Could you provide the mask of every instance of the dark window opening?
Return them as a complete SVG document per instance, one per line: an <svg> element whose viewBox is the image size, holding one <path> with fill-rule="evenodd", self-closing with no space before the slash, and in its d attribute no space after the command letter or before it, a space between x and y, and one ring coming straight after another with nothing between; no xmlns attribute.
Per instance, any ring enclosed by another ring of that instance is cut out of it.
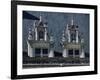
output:
<svg viewBox="0 0 100 80"><path fill-rule="evenodd" d="M40 56L41 50L40 48L36 48L35 50L35 54L36 56Z"/></svg>
<svg viewBox="0 0 100 80"><path fill-rule="evenodd" d="M48 54L48 49L43 49L43 54Z"/></svg>
<svg viewBox="0 0 100 80"><path fill-rule="evenodd" d="M76 35L77 34L73 33L71 35L71 42L76 41Z"/></svg>
<svg viewBox="0 0 100 80"><path fill-rule="evenodd" d="M44 39L44 32L43 31L39 31L39 40L42 39Z"/></svg>
<svg viewBox="0 0 100 80"><path fill-rule="evenodd" d="M79 50L75 50L75 55L79 55Z"/></svg>
<svg viewBox="0 0 100 80"><path fill-rule="evenodd" d="M73 50L68 50L68 54L71 55L73 55Z"/></svg>

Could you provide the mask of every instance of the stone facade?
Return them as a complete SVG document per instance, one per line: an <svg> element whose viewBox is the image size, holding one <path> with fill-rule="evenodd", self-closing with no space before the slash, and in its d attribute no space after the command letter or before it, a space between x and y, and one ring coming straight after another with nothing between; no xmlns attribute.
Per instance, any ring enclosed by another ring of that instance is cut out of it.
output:
<svg viewBox="0 0 100 80"><path fill-rule="evenodd" d="M84 39L78 37L81 37L79 33L79 28L76 24L75 26L72 19L70 26L68 23L67 25L64 31L63 31L61 43L63 48L63 57L76 57L85 58L84 45Z"/></svg>
<svg viewBox="0 0 100 80"><path fill-rule="evenodd" d="M47 27L48 27L45 22L43 22L42 18L40 15L40 20L38 21L34 21L34 24L33 29L29 29L29 33L27 42L28 46L28 56L31 57L54 57L53 53L54 55L54 53L52 45L53 45L53 37L52 36L48 36L48 34Z"/></svg>
<svg viewBox="0 0 100 80"><path fill-rule="evenodd" d="M29 29L29 33L27 42L28 48L28 56L31 57L54 57L54 41L53 36L49 34L49 35L48 37L48 32L47 28L48 28L47 24L44 22L43 21L41 16L40 15L40 20L36 21L34 21L34 24L32 29ZM84 39L82 38L78 38L80 37L79 26L75 25L74 26L74 22L72 19L71 24L67 24L67 25L65 29L63 32L61 41L61 45L63 49L62 52L62 57L74 57L85 58L84 45Z"/></svg>

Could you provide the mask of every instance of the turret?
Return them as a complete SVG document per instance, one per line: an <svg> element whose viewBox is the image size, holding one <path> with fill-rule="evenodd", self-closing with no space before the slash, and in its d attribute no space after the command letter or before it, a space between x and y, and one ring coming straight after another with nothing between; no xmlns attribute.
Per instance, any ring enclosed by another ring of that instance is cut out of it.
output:
<svg viewBox="0 0 100 80"><path fill-rule="evenodd" d="M30 57L34 57L35 55L34 56L32 46L29 42L32 40L33 40L31 28L29 28L28 39L27 43L28 47L28 56Z"/></svg>
<svg viewBox="0 0 100 80"><path fill-rule="evenodd" d="M81 45L82 43L81 50L80 58L85 58L84 46L84 39L81 39Z"/></svg>
<svg viewBox="0 0 100 80"><path fill-rule="evenodd" d="M52 34L51 33L50 40L50 51L48 57L54 57L54 39Z"/></svg>
<svg viewBox="0 0 100 80"><path fill-rule="evenodd" d="M29 28L28 39L28 40L32 40L32 33L31 28Z"/></svg>
<svg viewBox="0 0 100 80"><path fill-rule="evenodd" d="M65 42L66 40L65 36L65 32L63 30L62 38L62 42Z"/></svg>

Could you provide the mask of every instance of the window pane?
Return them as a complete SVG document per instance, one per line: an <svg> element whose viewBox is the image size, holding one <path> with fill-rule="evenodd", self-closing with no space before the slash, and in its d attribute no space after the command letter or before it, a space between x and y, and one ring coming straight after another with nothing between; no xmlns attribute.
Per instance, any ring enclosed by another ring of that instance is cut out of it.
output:
<svg viewBox="0 0 100 80"><path fill-rule="evenodd" d="M36 56L40 56L41 50L40 48L36 48L35 50L35 54Z"/></svg>
<svg viewBox="0 0 100 80"><path fill-rule="evenodd" d="M73 55L73 50L68 50L68 54L71 55Z"/></svg>
<svg viewBox="0 0 100 80"><path fill-rule="evenodd" d="M43 49L43 54L48 54L48 49Z"/></svg>
<svg viewBox="0 0 100 80"><path fill-rule="evenodd" d="M75 34L71 34L71 42L75 41L76 39L76 35Z"/></svg>
<svg viewBox="0 0 100 80"><path fill-rule="evenodd" d="M75 50L75 55L79 55L79 50Z"/></svg>
<svg viewBox="0 0 100 80"><path fill-rule="evenodd" d="M39 31L39 40L42 39L44 39L44 32L43 31Z"/></svg>

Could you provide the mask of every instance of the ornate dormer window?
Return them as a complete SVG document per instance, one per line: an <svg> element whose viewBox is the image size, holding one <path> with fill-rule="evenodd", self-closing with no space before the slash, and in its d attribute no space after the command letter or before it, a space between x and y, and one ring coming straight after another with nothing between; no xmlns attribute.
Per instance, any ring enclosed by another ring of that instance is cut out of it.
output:
<svg viewBox="0 0 100 80"><path fill-rule="evenodd" d="M70 33L71 37L70 35L71 41L71 42L75 42L76 40L76 30L74 29L69 31L71 32Z"/></svg>
<svg viewBox="0 0 100 80"><path fill-rule="evenodd" d="M42 16L40 16L40 20L36 22L35 23L35 40L43 40L47 41L47 26L45 22L43 21Z"/></svg>
<svg viewBox="0 0 100 80"><path fill-rule="evenodd" d="M41 30L39 31L38 32L38 39L40 40L44 40L44 32L45 31Z"/></svg>

